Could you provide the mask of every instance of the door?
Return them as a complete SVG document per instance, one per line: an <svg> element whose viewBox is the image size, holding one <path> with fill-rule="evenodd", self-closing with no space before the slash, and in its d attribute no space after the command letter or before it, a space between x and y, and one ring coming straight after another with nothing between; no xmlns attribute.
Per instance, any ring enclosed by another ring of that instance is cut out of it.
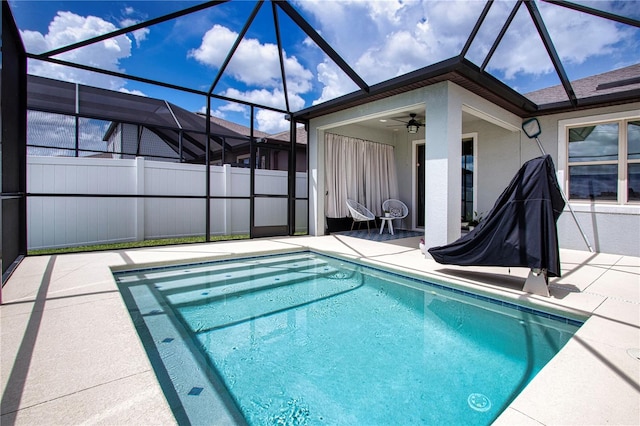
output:
<svg viewBox="0 0 640 426"><path fill-rule="evenodd" d="M425 144L423 142L417 144L415 153L416 163L416 184L415 213L414 215L415 219L415 228L424 228L425 214Z"/></svg>
<svg viewBox="0 0 640 426"><path fill-rule="evenodd" d="M465 221L469 216L473 219L477 204L476 196L477 188L477 133L471 133L462 135L461 150L462 193L461 200L461 220ZM414 149L413 156L415 165L414 172L414 194L413 217L414 228L424 228L425 212L425 140L414 141Z"/></svg>
<svg viewBox="0 0 640 426"><path fill-rule="evenodd" d="M252 202L252 212L251 237L280 236L288 235L290 219L289 212L289 176L290 150L287 144L280 145L265 143L255 143L252 152L252 186L253 197Z"/></svg>
<svg viewBox="0 0 640 426"><path fill-rule="evenodd" d="M474 142L474 138L466 138L462 140L461 177L461 198L461 218L462 222L470 222L474 217L474 204L475 206L474 193Z"/></svg>

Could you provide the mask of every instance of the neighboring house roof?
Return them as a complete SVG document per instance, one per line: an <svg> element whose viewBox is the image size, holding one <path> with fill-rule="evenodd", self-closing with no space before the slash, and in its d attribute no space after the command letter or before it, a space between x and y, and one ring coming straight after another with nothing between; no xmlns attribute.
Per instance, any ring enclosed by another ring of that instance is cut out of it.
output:
<svg viewBox="0 0 640 426"><path fill-rule="evenodd" d="M298 126L296 129L296 144L307 144L307 133L304 126ZM269 135L268 137L269 139L286 141L290 141L290 131L284 131L279 133Z"/></svg>
<svg viewBox="0 0 640 426"><path fill-rule="evenodd" d="M66 82L28 74L27 95L27 108L33 110L72 115L77 113L83 116L95 118L111 122L102 140L108 140L118 123L128 123L139 124L146 127L156 134L178 153L179 147L179 131L182 130L182 144L183 154L188 161L204 157L206 142L206 117L201 114L193 113L167 101ZM210 126L211 140L211 150L215 152L225 147L225 151L230 152L247 149L251 128L216 117L212 117ZM254 137L270 139L274 142L289 141L289 132L278 133L273 137L267 133L254 129ZM303 138L306 145L306 133L297 132L298 142Z"/></svg>
<svg viewBox="0 0 640 426"><path fill-rule="evenodd" d="M612 71L572 81L572 86L578 98L588 98L605 95L609 95L631 90L640 90L640 64L635 64L630 66ZM553 86L525 94L527 98L540 105L549 105L567 101L567 96L562 85Z"/></svg>
<svg viewBox="0 0 640 426"><path fill-rule="evenodd" d="M214 116L211 116L211 122L226 128L235 132L246 136L250 136L251 130L249 127L233 122ZM263 137L269 137L268 133L264 132L254 129L254 137L260 138ZM205 118L205 115L201 113L196 113L203 118Z"/></svg>
<svg viewBox="0 0 640 426"><path fill-rule="evenodd" d="M33 110L72 115L76 114L112 122L104 136L105 141L114 129L113 123L130 123L145 126L156 134L178 153L181 133L183 154L187 160L194 160L204 157L206 149L206 119L166 101L50 79L28 74L27 95L27 108ZM212 122L210 128L211 151L216 152L224 147L227 152L237 150L248 144L249 138L226 127Z"/></svg>
<svg viewBox="0 0 640 426"><path fill-rule="evenodd" d="M246 136L250 136L250 128L246 126L217 117L213 116L211 118L212 122ZM266 138L271 140L288 142L290 139L290 131L285 131L273 134L254 129L254 137L259 138ZM307 133L304 126L298 126L296 133L296 143L301 144L307 144ZM201 113L198 113L198 115L205 116Z"/></svg>

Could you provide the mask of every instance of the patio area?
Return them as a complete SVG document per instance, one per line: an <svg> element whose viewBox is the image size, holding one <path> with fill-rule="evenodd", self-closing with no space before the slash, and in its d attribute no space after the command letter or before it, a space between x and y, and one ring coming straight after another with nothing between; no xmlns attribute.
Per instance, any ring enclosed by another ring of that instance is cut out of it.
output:
<svg viewBox="0 0 640 426"><path fill-rule="evenodd" d="M51 256L26 257L2 290L1 322L2 392L2 414L0 421L3 425L86 424L174 424L175 420L161 390L112 275L112 270L214 259L251 254L310 249L336 254L434 280L443 280L474 292L508 299L540 309L588 319L574 337L534 379L494 424L637 424L640 417L640 258L600 253L561 250L563 277L551 280L551 298L530 295L519 291L529 270L522 268L502 268L445 266L425 259L418 249L419 237L377 242L341 235L288 237ZM239 422L225 410L221 400L219 415L210 424L235 424Z"/></svg>

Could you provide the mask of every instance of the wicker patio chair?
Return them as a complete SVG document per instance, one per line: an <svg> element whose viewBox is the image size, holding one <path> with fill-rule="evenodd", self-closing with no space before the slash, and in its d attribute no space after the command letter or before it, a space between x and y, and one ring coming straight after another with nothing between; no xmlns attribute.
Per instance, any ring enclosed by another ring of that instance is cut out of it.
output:
<svg viewBox="0 0 640 426"><path fill-rule="evenodd" d="M369 233L370 230L369 221L374 220L375 222L375 215L363 205L359 203L354 200L348 199L346 203L351 215L353 222L351 228L352 231L356 222L358 222L360 227L362 222L367 222L367 227Z"/></svg>
<svg viewBox="0 0 640 426"><path fill-rule="evenodd" d="M407 205L401 201L396 199L388 199L383 202L382 207L384 212L389 212L391 217L395 220L396 219L402 220L407 217L409 211Z"/></svg>

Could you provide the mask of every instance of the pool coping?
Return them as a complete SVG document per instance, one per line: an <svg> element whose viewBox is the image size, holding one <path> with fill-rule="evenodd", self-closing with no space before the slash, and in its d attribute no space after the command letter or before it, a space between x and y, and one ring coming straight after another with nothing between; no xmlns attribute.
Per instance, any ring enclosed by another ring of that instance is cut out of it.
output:
<svg viewBox="0 0 640 426"><path fill-rule="evenodd" d="M501 295L520 304L542 306L581 317L591 316L573 338L496 420L495 424L585 424L603 423L636 424L640 414L640 362L626 351L640 347L640 322L638 288L640 273L640 259L626 256L561 250L563 277L550 281L552 297L548 299L523 293L516 288L526 277L526 271L514 268L506 274L505 268L459 268L439 265L421 255L415 239L397 240L391 243L373 242L345 236L291 237L93 253L29 257L19 266L3 289L2 322L2 423L13 424L102 422L125 424L174 424L175 420L163 396L116 285L111 271L134 265L184 263L189 260L212 260L252 253L297 251L301 248L334 253L388 269L450 281L476 292ZM87 339L87 322L95 335Z"/></svg>

